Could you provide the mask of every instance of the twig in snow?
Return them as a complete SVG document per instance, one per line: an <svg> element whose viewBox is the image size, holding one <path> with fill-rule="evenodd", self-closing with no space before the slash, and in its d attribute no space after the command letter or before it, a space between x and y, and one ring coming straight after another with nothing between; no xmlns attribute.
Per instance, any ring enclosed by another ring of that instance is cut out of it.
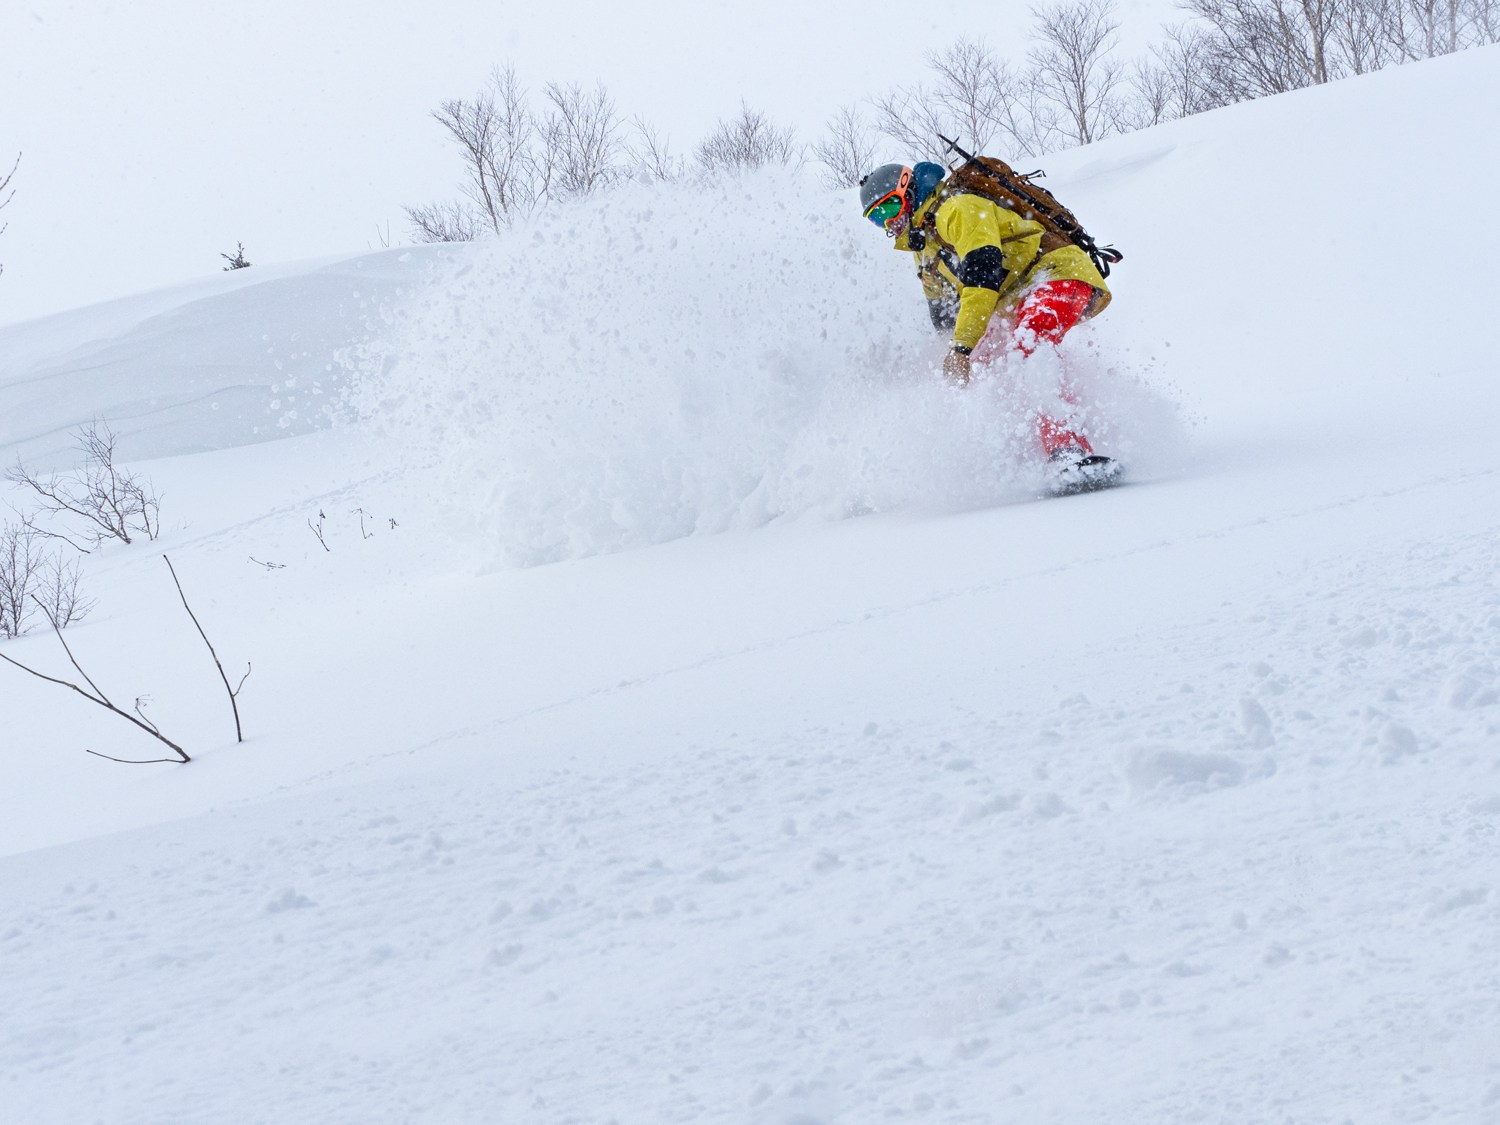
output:
<svg viewBox="0 0 1500 1125"><path fill-rule="evenodd" d="M167 556L163 554L163 558L169 568L183 604L199 633L209 650L229 696L236 728L237 742L243 743L241 721L237 706L237 696L251 670L251 666L247 661L247 670L237 687L231 688L222 664L206 634L188 603L174 568Z"/></svg>
<svg viewBox="0 0 1500 1125"><path fill-rule="evenodd" d="M331 549L326 542L323 530L323 522L326 517L320 509L318 519L318 523L314 525L309 517L307 522L310 529L311 529L326 552L331 553Z"/></svg>

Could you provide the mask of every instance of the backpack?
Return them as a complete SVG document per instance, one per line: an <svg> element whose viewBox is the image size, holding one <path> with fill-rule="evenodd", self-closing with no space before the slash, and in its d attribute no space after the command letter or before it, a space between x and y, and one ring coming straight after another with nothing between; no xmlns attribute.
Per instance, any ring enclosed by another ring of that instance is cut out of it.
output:
<svg viewBox="0 0 1500 1125"><path fill-rule="evenodd" d="M1047 253L1071 243L1085 251L1105 278L1110 275L1110 266L1123 260L1123 255L1113 246L1100 247L1082 226L1072 212L1055 198L1049 190L1033 182L1033 178L1043 176L1042 171L1020 174L999 158L976 156L959 147L956 142L940 136L941 140L965 162L952 171L940 189L945 195L974 194L991 200L1029 220L1035 221L1043 227L1041 253Z"/></svg>

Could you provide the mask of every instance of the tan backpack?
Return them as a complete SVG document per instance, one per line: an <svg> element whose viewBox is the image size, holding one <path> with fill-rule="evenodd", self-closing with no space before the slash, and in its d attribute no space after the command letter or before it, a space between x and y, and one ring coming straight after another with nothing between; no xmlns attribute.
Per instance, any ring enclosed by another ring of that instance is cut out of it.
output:
<svg viewBox="0 0 1500 1125"><path fill-rule="evenodd" d="M1039 223L1043 228L1041 252L1045 254L1068 244L1076 245L1088 254L1104 278L1109 276L1111 265L1123 261L1123 255L1113 246L1100 247L1077 220L1076 216L1046 189L1032 180L1045 174L1041 171L1020 174L999 158L976 156L964 150L953 140L939 136L948 148L963 158L964 163L951 171L939 190L943 195L974 194L991 200L1027 219Z"/></svg>

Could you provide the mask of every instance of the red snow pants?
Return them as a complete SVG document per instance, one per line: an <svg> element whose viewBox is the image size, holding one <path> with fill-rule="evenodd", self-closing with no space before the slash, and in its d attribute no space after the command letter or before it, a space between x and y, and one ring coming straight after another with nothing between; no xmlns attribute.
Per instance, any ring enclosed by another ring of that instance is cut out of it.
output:
<svg viewBox="0 0 1500 1125"><path fill-rule="evenodd" d="M1093 295L1092 287L1082 281L1065 279L1045 282L1030 291L1021 301L1007 332L1003 329L1001 339L992 344L992 336L988 332L979 350L989 357L1007 347L1026 356L1031 356L1042 343L1057 345L1071 329L1081 322ZM1094 451L1086 438L1045 413L1038 413L1038 436L1047 457L1060 450L1075 448L1088 455ZM1061 398L1070 403L1076 402L1071 389L1065 382L1061 389Z"/></svg>

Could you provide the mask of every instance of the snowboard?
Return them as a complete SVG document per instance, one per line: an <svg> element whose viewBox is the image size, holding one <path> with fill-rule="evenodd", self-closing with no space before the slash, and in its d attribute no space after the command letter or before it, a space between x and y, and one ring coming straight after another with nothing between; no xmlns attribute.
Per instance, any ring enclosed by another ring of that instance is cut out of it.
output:
<svg viewBox="0 0 1500 1125"><path fill-rule="evenodd" d="M1113 488L1123 483L1125 475L1123 465L1117 460L1097 454L1090 454L1084 456L1059 460L1055 458L1048 466L1047 494L1054 497L1067 496Z"/></svg>

